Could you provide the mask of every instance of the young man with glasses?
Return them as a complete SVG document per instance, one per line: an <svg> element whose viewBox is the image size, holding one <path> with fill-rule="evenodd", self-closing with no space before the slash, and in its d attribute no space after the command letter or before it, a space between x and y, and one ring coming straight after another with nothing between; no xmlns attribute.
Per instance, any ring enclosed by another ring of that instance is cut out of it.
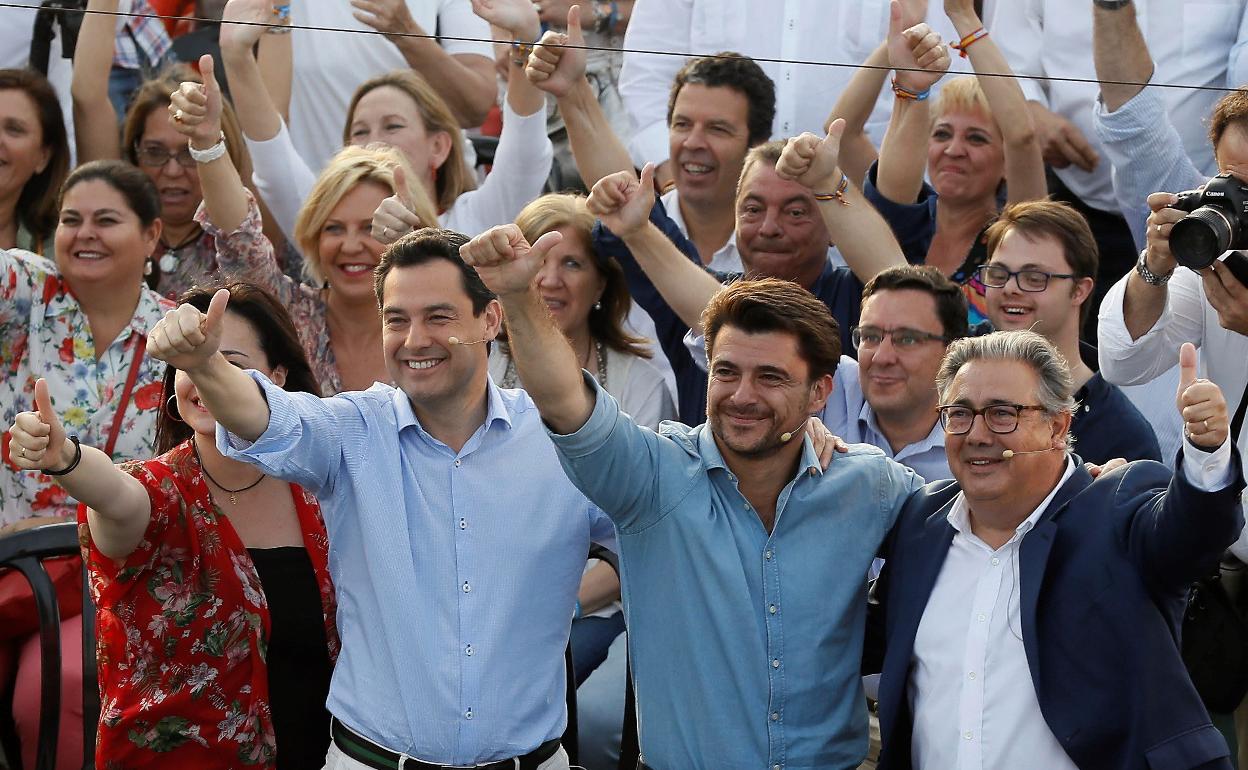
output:
<svg viewBox="0 0 1248 770"><path fill-rule="evenodd" d="M988 317L997 330L1029 329L1046 337L1065 357L1070 368L1077 405L1070 430L1077 440L1076 451L1086 462L1101 463L1113 458L1161 460L1160 448L1152 426L1119 388L1109 383L1093 368L1097 365L1097 349L1080 341L1080 332L1090 308L1098 266L1097 244L1083 216L1066 204L1047 200L1022 203L1007 207L987 232L988 262L979 268L977 278L985 285Z"/></svg>
<svg viewBox="0 0 1248 770"><path fill-rule="evenodd" d="M1188 584L1204 573L1241 529L1239 457L1230 444L1227 405L1219 387L1197 377L1197 357L1190 343L1180 353L1182 376L1174 405L1186 421L1186 437L1176 474L1155 462L1132 462L1093 479L1069 451L1069 429L1075 407L1070 370L1054 344L1034 332L1009 330L952 342L936 377L952 481L926 485L907 500L881 554L887 559L875 593L883 608L887 641L878 703L884 746L880 769L979 767L1060 770L1118 767L1230 768L1227 746L1212 724L1187 675L1176 642Z"/></svg>

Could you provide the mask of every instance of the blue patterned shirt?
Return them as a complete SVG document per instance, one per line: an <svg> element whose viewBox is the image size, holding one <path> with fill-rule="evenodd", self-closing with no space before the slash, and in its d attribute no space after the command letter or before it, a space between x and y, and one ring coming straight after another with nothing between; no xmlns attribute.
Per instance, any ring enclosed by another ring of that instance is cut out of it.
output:
<svg viewBox="0 0 1248 770"><path fill-rule="evenodd" d="M266 432L252 445L219 428L218 443L228 456L249 462L272 475L299 483L320 499L330 541L329 566L338 597L337 624L343 647L332 678L328 709L346 725L380 745L433 764L472 765L523 755L563 731L566 723L564 657L575 600L591 541L613 543L611 522L566 480L534 405L525 392L488 386L486 420L457 453L424 431L403 391L384 385L325 399L281 390L253 370L250 374L262 386L272 414Z"/></svg>

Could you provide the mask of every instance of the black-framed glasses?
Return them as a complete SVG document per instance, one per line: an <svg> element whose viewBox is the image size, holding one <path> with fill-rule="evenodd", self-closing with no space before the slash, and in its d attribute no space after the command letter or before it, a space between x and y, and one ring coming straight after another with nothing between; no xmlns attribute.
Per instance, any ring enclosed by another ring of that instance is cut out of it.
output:
<svg viewBox="0 0 1248 770"><path fill-rule="evenodd" d="M854 327L851 331L851 338L855 348L864 349L873 349L878 347L887 336L895 349L902 350L912 349L923 343L933 341L939 341L943 343L949 341L944 336L904 327L889 329L867 325Z"/></svg>
<svg viewBox="0 0 1248 770"><path fill-rule="evenodd" d="M175 153L169 152L165 147L158 145L137 145L134 150L139 165L155 168L164 167L172 157L182 168L193 168L196 164L187 147L182 147Z"/></svg>
<svg viewBox="0 0 1248 770"><path fill-rule="evenodd" d="M992 433L1003 434L1012 433L1017 429L1021 413L1028 410L1047 411L1043 405L1027 405L1007 403L985 405L982 409L976 409L960 404L940 405L937 409L942 427L947 434L960 435L968 433L972 427L976 416L982 415L986 426Z"/></svg>
<svg viewBox="0 0 1248 770"><path fill-rule="evenodd" d="M1012 271L1002 265L996 264L987 264L977 268L976 275L979 281L987 287L996 288L1004 288L1012 276L1020 290L1030 292L1040 292L1046 289L1051 278L1074 279L1078 277L1074 274L1051 273L1035 269L1027 269Z"/></svg>

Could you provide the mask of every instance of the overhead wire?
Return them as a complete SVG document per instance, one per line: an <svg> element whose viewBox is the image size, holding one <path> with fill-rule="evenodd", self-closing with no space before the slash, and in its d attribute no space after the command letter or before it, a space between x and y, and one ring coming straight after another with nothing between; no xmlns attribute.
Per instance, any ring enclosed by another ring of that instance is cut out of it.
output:
<svg viewBox="0 0 1248 770"><path fill-rule="evenodd" d="M226 23L286 30L301 30L423 39L435 41L477 42L511 46L513 41L487 38L348 28L290 23L231 21L185 16L90 9L58 9L62 13L77 13L212 24ZM906 71L925 72L921 69L868 64L753 56L747 57L724 53L677 52L564 43L550 43L549 47L589 51L598 51L689 58L693 57L718 59L751 58L754 62L884 71ZM1037 81L1156 88L1220 92L1248 92L1248 89L1197 84L1143 82L1128 80L1103 80L1070 76L1041 75L1021 73L993 73L975 72L976 77L994 77L1023 79ZM38 11L41 7L17 3L0 1L0 8Z"/></svg>

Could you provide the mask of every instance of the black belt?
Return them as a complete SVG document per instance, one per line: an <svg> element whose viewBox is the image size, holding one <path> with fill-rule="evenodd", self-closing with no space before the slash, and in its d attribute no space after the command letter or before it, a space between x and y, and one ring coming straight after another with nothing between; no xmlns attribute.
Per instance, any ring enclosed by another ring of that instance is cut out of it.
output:
<svg viewBox="0 0 1248 770"><path fill-rule="evenodd" d="M463 767L433 764L399 754L375 743L353 731L336 718L331 718L331 733L333 741L348 757L378 770L535 770L558 751L561 742L557 738L546 741L527 754L511 759L498 761L483 765Z"/></svg>

